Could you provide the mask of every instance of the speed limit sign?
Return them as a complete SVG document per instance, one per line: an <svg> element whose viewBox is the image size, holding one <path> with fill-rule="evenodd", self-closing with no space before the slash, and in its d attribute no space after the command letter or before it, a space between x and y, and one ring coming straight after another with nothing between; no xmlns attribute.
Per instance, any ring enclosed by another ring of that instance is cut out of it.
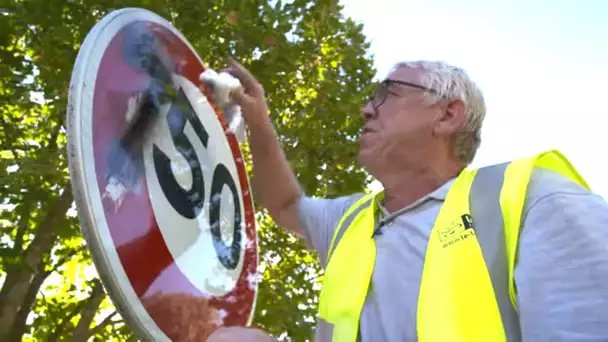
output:
<svg viewBox="0 0 608 342"><path fill-rule="evenodd" d="M111 298L129 325L142 339L158 341L204 341L209 334L221 326L247 325L251 322L257 290L258 251L254 210L245 167L239 144L208 92L198 81L205 66L188 42L169 22L148 10L128 8L112 12L102 19L89 33L80 50L74 67L70 88L68 112L68 137L70 174L82 229L99 274Z"/></svg>

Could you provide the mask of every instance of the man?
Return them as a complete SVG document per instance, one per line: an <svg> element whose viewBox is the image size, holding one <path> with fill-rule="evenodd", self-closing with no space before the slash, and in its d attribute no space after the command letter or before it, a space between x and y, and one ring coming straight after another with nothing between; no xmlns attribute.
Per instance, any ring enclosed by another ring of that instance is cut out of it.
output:
<svg viewBox="0 0 608 342"><path fill-rule="evenodd" d="M485 113L485 104L481 93L464 71L444 63L423 61L398 64L378 89L374 98L362 111L365 120L360 141L359 161L384 187L383 195L371 197L370 206L378 209L371 227L369 257L374 260L365 290L361 308L355 308L356 323L340 324L342 332L336 334L324 317L338 317L340 313L331 313L333 307L347 306L321 293L321 313L316 334L316 341L354 341L353 330L361 341L433 341L433 329L439 331L455 324L456 333L461 325L464 333L447 335L450 341L465 341L467 336L490 336L496 331L497 340L520 341L608 341L608 205L603 199L586 189L574 172L571 178L543 168L534 168L525 196L518 237L512 286L509 282L503 241L493 251L483 239L484 229L494 225L503 226L499 217L490 218L487 225L479 225L474 213L472 226L457 229L473 228L480 242L488 269L498 268L500 272L486 277L481 269L465 263L459 264L451 283L446 280L445 291L474 272L491 284L480 289L496 295L486 306L489 311L465 313L467 304L461 304L456 313L446 313L442 303L426 304L419 298L435 298L427 294L442 286L437 283L424 287L423 277L431 267L429 246L432 232L452 187L473 159L480 143L480 132ZM350 243L347 237L357 235L356 230L369 229L362 223L339 232L348 213L363 194L330 199L314 199L303 195L280 147L265 104L263 88L250 73L234 61L230 61L230 70L244 84L244 91L234 94L234 99L241 107L249 129L254 168L252 184L258 202L265 207L280 226L303 237L317 252L324 266L340 258L338 249ZM209 341L269 341L270 337L258 329L225 328L213 335ZM357 267L352 267L340 276L332 276L335 284L358 272ZM480 195L474 195L475 182L471 191L471 207L483 205ZM470 236L470 233L443 245L444 251L451 244ZM449 238L451 232L448 228L439 238ZM503 211L506 227L511 213ZM495 323L496 329L477 327ZM324 286L329 287L329 265ZM498 192L489 199L498 202ZM481 195L491 190L482 187ZM448 315L448 320L439 319L441 315ZM483 214L490 210L483 209L476 212Z"/></svg>

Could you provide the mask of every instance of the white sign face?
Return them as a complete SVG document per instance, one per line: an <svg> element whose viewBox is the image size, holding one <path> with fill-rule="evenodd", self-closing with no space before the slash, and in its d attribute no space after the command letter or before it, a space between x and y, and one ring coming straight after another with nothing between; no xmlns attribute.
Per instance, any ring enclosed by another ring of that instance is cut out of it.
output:
<svg viewBox="0 0 608 342"><path fill-rule="evenodd" d="M161 118L156 120L144 148L144 157L146 176L151 202L159 228L170 252L179 268L198 289L205 293L218 296L226 294L235 287L243 266L243 253L245 246L244 204L241 189L237 185L238 178L237 168L222 126L216 117L215 110L196 86L182 76L174 75L173 79L184 99L183 103L164 105L161 110ZM211 215L214 209L219 215Z"/></svg>
<svg viewBox="0 0 608 342"><path fill-rule="evenodd" d="M146 10L129 8L110 13L91 30L80 50L72 77L68 110L68 142L71 179L83 232L101 278L110 296L131 328L144 340L165 341L204 341L209 334L222 325L243 326L250 324L253 314L257 289L257 235L253 206L245 167L236 137L228 129L217 107L209 101L204 88L199 88L199 76L205 69L197 54L179 32L164 19Z"/></svg>

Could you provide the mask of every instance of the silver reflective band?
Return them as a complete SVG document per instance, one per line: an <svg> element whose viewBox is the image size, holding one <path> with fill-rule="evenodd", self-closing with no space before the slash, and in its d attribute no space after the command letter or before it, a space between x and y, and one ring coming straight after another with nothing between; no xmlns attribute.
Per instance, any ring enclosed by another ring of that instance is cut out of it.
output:
<svg viewBox="0 0 608 342"><path fill-rule="evenodd" d="M500 204L500 194L504 179L504 174L508 163L504 163L479 169L472 185L470 196L470 206L476 236L480 245L485 262L488 269L501 315L508 342L521 341L521 332L518 315L510 301L509 292L508 263L507 259L506 242L502 212Z"/></svg>

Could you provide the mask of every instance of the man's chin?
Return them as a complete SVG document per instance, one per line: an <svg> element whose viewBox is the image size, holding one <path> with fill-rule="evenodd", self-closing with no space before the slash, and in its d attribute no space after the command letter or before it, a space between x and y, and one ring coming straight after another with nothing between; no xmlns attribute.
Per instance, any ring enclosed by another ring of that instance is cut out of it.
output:
<svg viewBox="0 0 608 342"><path fill-rule="evenodd" d="M373 159L373 152L368 149L361 149L358 154L358 160L361 166L365 167L363 168L368 168L371 163L372 163Z"/></svg>
<svg viewBox="0 0 608 342"><path fill-rule="evenodd" d="M361 149L358 154L358 160L360 165L369 173L375 177L377 172L381 172L385 164L384 158L381 152L376 149Z"/></svg>

